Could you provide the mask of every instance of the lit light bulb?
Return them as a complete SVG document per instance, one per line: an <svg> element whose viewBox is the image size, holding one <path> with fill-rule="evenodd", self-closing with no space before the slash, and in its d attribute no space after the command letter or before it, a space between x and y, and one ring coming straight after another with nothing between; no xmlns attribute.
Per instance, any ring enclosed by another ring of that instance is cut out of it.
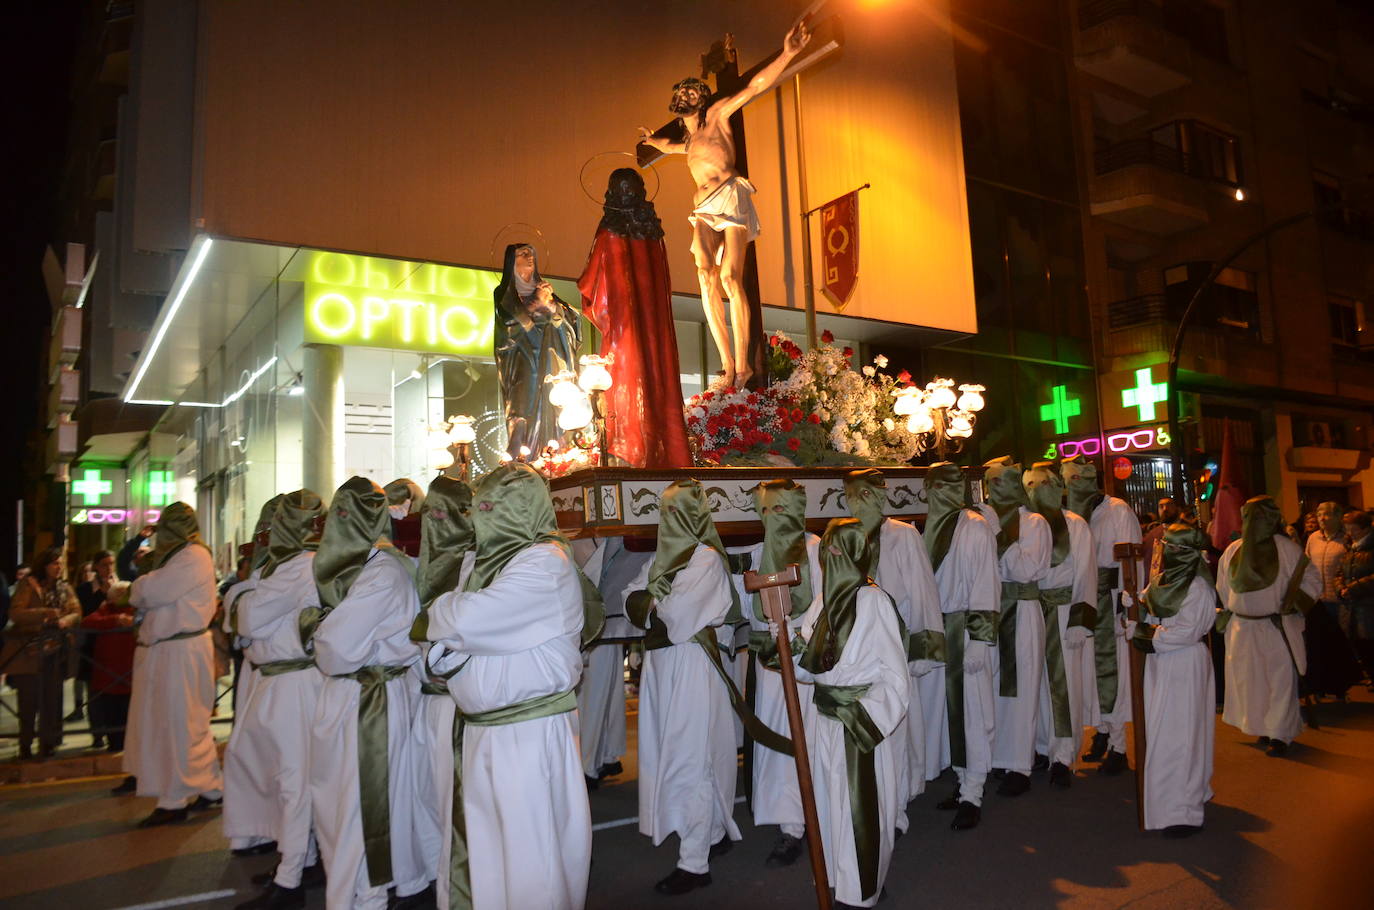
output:
<svg viewBox="0 0 1374 910"><path fill-rule="evenodd" d="M956 406L962 410L975 413L982 410L985 406L985 400L982 394L986 390L984 386L977 384L963 384L958 387L961 393Z"/></svg>
<svg viewBox="0 0 1374 910"><path fill-rule="evenodd" d="M566 406L571 400L584 394L576 384L576 374L568 369L546 377L545 382L551 384L549 399L554 406L561 408Z"/></svg>
<svg viewBox="0 0 1374 910"><path fill-rule="evenodd" d="M954 438L969 438L972 434L972 425L973 415L966 411L954 410L949 412L947 435Z"/></svg>
<svg viewBox="0 0 1374 910"><path fill-rule="evenodd" d="M926 385L926 404L933 409L946 409L954 407L956 402L956 397L952 388L953 380L949 379L937 378Z"/></svg>
<svg viewBox="0 0 1374 910"><path fill-rule="evenodd" d="M522 445L519 449L519 455L522 459L527 458L531 454L531 450L529 446Z"/></svg>
<svg viewBox="0 0 1374 910"><path fill-rule="evenodd" d="M567 431L582 429L592 422L593 414L590 401L584 396L564 406L558 415L558 424L561 429Z"/></svg>
<svg viewBox="0 0 1374 910"><path fill-rule="evenodd" d="M582 389L588 392L597 391L605 391L613 386L613 378L608 368L613 362L613 356L583 355L579 361L582 367L578 382Z"/></svg>
<svg viewBox="0 0 1374 910"><path fill-rule="evenodd" d="M894 397L894 414L901 416L908 416L919 410L922 405L922 391L911 386L894 389L891 393Z"/></svg>
<svg viewBox="0 0 1374 910"><path fill-rule="evenodd" d="M934 422L933 417L929 409L924 407L910 414L907 423L907 431L918 435L932 432L934 428Z"/></svg>
<svg viewBox="0 0 1374 910"><path fill-rule="evenodd" d="M1234 194L1236 201L1241 202L1245 201L1246 195L1243 188L1237 187Z"/></svg>
<svg viewBox="0 0 1374 910"><path fill-rule="evenodd" d="M450 429L449 434L451 441L455 444L470 444L475 442L476 438L472 417L467 415L458 415L450 418Z"/></svg>

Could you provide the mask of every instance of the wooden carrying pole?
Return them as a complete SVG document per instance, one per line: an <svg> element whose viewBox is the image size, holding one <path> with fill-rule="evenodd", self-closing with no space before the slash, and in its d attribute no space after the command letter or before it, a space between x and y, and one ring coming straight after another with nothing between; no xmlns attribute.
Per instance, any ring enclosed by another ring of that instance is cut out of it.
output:
<svg viewBox="0 0 1374 910"><path fill-rule="evenodd" d="M769 574L748 571L743 575L747 592L760 594L765 614L777 627L777 645L787 713L806 830L806 835L818 906L822 910L833 910L822 844L813 784L790 645L787 617L790 601L789 588L800 583L799 566L792 564L782 571Z"/></svg>
<svg viewBox="0 0 1374 910"><path fill-rule="evenodd" d="M1128 643L1127 650L1129 657L1131 690L1133 738L1135 754L1135 770L1137 814L1138 825L1141 831L1145 831L1144 810L1144 771L1147 742L1145 724L1144 691L1144 666L1145 654ZM1137 576L1138 561L1144 557L1145 551L1143 544L1124 542L1115 545L1113 554L1121 566L1123 589L1130 594L1131 602L1127 612L1128 618L1134 622L1140 622L1140 592Z"/></svg>

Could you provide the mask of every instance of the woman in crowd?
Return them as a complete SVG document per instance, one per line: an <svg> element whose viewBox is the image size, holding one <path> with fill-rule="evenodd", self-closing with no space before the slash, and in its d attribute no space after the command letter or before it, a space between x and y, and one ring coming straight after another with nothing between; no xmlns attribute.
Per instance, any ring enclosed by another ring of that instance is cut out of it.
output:
<svg viewBox="0 0 1374 910"><path fill-rule="evenodd" d="M67 632L80 622L81 611L72 587L64 580L63 548L54 547L41 550L32 560L30 573L15 588L9 615L14 627L6 637L4 654L0 661L12 686L19 692L20 759L32 758L32 741L37 731L40 757L50 757L62 740L62 695L63 671L71 637Z"/></svg>

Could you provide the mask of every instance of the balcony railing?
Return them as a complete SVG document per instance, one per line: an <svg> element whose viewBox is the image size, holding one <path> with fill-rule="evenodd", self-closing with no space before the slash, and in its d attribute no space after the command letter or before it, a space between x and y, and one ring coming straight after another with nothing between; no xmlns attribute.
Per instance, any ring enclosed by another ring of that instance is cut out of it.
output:
<svg viewBox="0 0 1374 910"><path fill-rule="evenodd" d="M1149 294L1114 302L1108 305L1108 323L1110 329L1123 329L1176 318L1169 313L1168 300L1164 294Z"/></svg>
<svg viewBox="0 0 1374 910"><path fill-rule="evenodd" d="M1150 165L1235 188L1241 186L1242 176L1237 139L1195 120L1181 120L1164 124L1152 130L1146 135L1112 143L1099 139L1094 158L1095 173L1099 176L1132 166Z"/></svg>

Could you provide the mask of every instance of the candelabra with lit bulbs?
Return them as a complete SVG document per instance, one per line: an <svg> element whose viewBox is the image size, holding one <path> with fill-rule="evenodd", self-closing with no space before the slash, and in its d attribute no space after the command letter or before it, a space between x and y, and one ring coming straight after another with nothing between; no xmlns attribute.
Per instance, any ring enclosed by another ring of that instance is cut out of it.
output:
<svg viewBox="0 0 1374 910"><path fill-rule="evenodd" d="M985 407L984 386L977 384L959 384L956 397L954 379L937 377L921 388L910 386L894 389L894 413L907 418L907 430L918 438L917 455L934 449L940 460L946 460L950 454L956 454L962 450L965 440L971 436L979 412Z"/></svg>
<svg viewBox="0 0 1374 910"><path fill-rule="evenodd" d="M580 371L565 370L545 378L550 385L549 399L558 410L558 427L570 435L571 444L586 453L606 451L606 417L603 410L604 393L612 387L613 379L610 369L614 361L613 355L584 355L579 359Z"/></svg>

